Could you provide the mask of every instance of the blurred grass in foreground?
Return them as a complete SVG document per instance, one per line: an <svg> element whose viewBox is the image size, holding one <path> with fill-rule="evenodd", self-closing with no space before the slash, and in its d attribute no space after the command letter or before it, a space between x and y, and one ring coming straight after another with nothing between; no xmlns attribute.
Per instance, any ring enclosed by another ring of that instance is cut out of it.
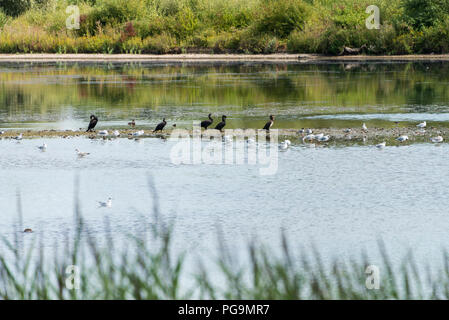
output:
<svg viewBox="0 0 449 320"><path fill-rule="evenodd" d="M106 219L105 226L107 233L105 245L100 245L83 222L77 197L75 211L76 231L72 239L66 239L64 248L56 248L53 258L46 257L41 243L24 249L20 233L16 232L13 242L2 240L8 252L0 252L0 299L445 299L449 298L448 284L449 274L448 254L444 252L445 267L436 274L427 269L424 275L420 273L412 255L407 255L398 269L393 267L382 241L378 244L382 257L380 285L380 290L368 290L365 284L368 276L364 271L369 264L367 255L362 255L362 259L349 261L335 260L330 264L323 263L317 249L313 248L312 253L296 255L290 248L289 242L285 236L281 236L282 250L277 254L254 242L248 245L249 264L244 265L239 263L232 251L227 248L219 230L217 230L220 254L213 274L201 261L194 275L184 272L186 254L173 254L171 243L172 225L162 222L156 189L150 178L149 185L153 200L152 222L147 233L140 237L130 237L125 246L134 250L118 251ZM66 286L66 268L71 265L79 266L80 273L80 289L70 291ZM23 227L20 196L18 196L19 227ZM221 285L217 285L217 277L223 280Z"/></svg>

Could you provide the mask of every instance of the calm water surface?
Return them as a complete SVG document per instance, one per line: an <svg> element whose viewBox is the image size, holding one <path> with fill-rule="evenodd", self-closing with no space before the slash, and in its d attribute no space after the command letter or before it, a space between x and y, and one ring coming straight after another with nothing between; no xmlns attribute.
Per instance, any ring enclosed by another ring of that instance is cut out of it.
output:
<svg viewBox="0 0 449 320"><path fill-rule="evenodd" d="M16 194L19 189L22 199L24 225L36 230L28 239L44 234L47 248L63 241L73 222L75 176L79 175L82 213L93 231L102 236L105 231L103 220L107 215L115 234L142 232L142 216L151 221L152 198L148 189L148 174L154 178L164 219L176 218L175 247L201 255L216 247L216 226L221 225L227 243L238 251L243 250L248 240L255 237L270 245L278 245L280 229L284 228L294 245L308 247L312 241L327 257L358 255L363 248L376 259L378 238L384 239L395 261L403 256L410 247L423 263L440 259L440 247L449 244L449 196L449 145L418 144L407 146L391 146L379 151L370 145L311 148L297 142L286 152L280 152L278 172L271 176L261 176L257 165L173 165L169 159L173 142L159 139L96 141L83 138L46 140L0 141L0 233L9 237L18 231L12 227L17 220ZM0 128L76 128L84 126L89 115L94 112L100 116L100 127L126 126L127 121L134 118L143 126L152 126L162 117L185 126L209 113L229 115L229 127L259 127L270 113L278 115L277 127L335 127L360 126L361 122L381 126L392 126L396 120L405 126L423 120L443 126L449 124L448 64L427 64L310 65L286 64L167 65L163 64L114 65L80 65L56 64L0 65ZM109 209L98 208L97 201L103 201L113 196L113 207ZM74 152L75 147L92 154L80 160ZM49 146L47 152L40 152L36 147L44 142Z"/></svg>

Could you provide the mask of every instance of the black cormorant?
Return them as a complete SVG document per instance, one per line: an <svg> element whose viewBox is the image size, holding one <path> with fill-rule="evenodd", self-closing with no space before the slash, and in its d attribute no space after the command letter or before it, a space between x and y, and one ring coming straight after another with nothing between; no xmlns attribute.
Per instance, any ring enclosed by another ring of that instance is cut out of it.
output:
<svg viewBox="0 0 449 320"><path fill-rule="evenodd" d="M269 131L272 126L274 122L274 118L275 119L273 115L270 115L270 121L266 123L264 127L262 128L265 130Z"/></svg>
<svg viewBox="0 0 449 320"><path fill-rule="evenodd" d="M153 132L153 133L158 131L162 131L165 126L167 123L164 117L163 120L163 121L157 125L154 131Z"/></svg>
<svg viewBox="0 0 449 320"><path fill-rule="evenodd" d="M86 132L89 132L93 130L97 124L98 123L98 119L95 115L91 115L90 118L90 122L88 128Z"/></svg>
<svg viewBox="0 0 449 320"><path fill-rule="evenodd" d="M209 120L202 121L201 123L201 127L207 130L208 126L210 126L213 122L213 117L212 119L211 114L208 115Z"/></svg>
<svg viewBox="0 0 449 320"><path fill-rule="evenodd" d="M223 127L224 128L226 124L226 120L227 116L225 115L222 116L222 121L216 125L215 129L222 131Z"/></svg>

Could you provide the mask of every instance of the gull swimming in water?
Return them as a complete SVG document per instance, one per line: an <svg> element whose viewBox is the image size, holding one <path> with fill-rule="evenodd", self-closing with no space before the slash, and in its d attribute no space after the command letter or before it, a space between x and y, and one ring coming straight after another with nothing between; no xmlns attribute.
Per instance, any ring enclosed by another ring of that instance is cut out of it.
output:
<svg viewBox="0 0 449 320"><path fill-rule="evenodd" d="M284 150L288 149L288 148L291 144L290 140L286 140L282 142L281 145L281 149Z"/></svg>
<svg viewBox="0 0 449 320"><path fill-rule="evenodd" d="M424 122L418 124L417 127L420 128L425 128L426 126L426 121L422 121Z"/></svg>
<svg viewBox="0 0 449 320"><path fill-rule="evenodd" d="M403 142L409 139L407 135L403 135L395 139L398 140L396 141Z"/></svg>
<svg viewBox="0 0 449 320"><path fill-rule="evenodd" d="M432 143L439 143L443 142L443 137L441 136L436 136L438 137L434 137L430 138L430 139Z"/></svg>
<svg viewBox="0 0 449 320"><path fill-rule="evenodd" d="M379 148L380 149L385 147L386 146L386 142L383 142L378 144L377 143L376 148Z"/></svg>
<svg viewBox="0 0 449 320"><path fill-rule="evenodd" d="M90 154L91 153L83 152L82 152L77 149L74 150L77 152L77 153L79 157L84 157Z"/></svg>
<svg viewBox="0 0 449 320"><path fill-rule="evenodd" d="M106 202L100 202L102 201L97 202L99 203L99 207L102 208L111 208L112 206L112 199L110 196Z"/></svg>
<svg viewBox="0 0 449 320"><path fill-rule="evenodd" d="M43 151L43 152L47 150L47 146L46 143L43 143L43 145L36 147L40 150Z"/></svg>

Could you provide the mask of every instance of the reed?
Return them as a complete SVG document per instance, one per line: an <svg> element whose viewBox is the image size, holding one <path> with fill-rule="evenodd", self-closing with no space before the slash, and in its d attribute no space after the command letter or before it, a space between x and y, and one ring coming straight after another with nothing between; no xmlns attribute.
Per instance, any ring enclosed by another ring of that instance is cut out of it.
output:
<svg viewBox="0 0 449 320"><path fill-rule="evenodd" d="M13 240L4 239L0 256L0 299L246 299L449 299L448 283L449 273L447 251L442 252L446 265L436 273L419 267L411 253L404 257L400 265L393 265L382 241L378 242L382 259L379 267L381 271L380 290L367 290L365 270L369 260L366 254L361 254L359 259L324 259L316 248L298 251L292 249L292 244L284 233L280 240L280 250L275 251L255 241L248 244L245 262L239 260L234 252L227 247L221 231L217 228L219 254L214 266L206 266L205 262L210 256L201 258L194 273L186 272L187 254L173 251L172 239L174 221L167 222L159 208L157 191L153 181L149 178L149 189L152 196L152 208L149 222L142 217L146 232L138 236L128 235L125 245L110 232L111 226L106 218L104 225L107 234L104 239L97 238L84 221L80 209L80 200L75 190L74 227L61 246L55 243L55 252L49 255L41 238L31 246L24 246L24 236L31 236L15 231ZM78 290L71 290L66 286L67 277L66 270L71 264L79 267L80 285ZM18 223L14 226L16 231L23 229L20 194L18 196Z"/></svg>

